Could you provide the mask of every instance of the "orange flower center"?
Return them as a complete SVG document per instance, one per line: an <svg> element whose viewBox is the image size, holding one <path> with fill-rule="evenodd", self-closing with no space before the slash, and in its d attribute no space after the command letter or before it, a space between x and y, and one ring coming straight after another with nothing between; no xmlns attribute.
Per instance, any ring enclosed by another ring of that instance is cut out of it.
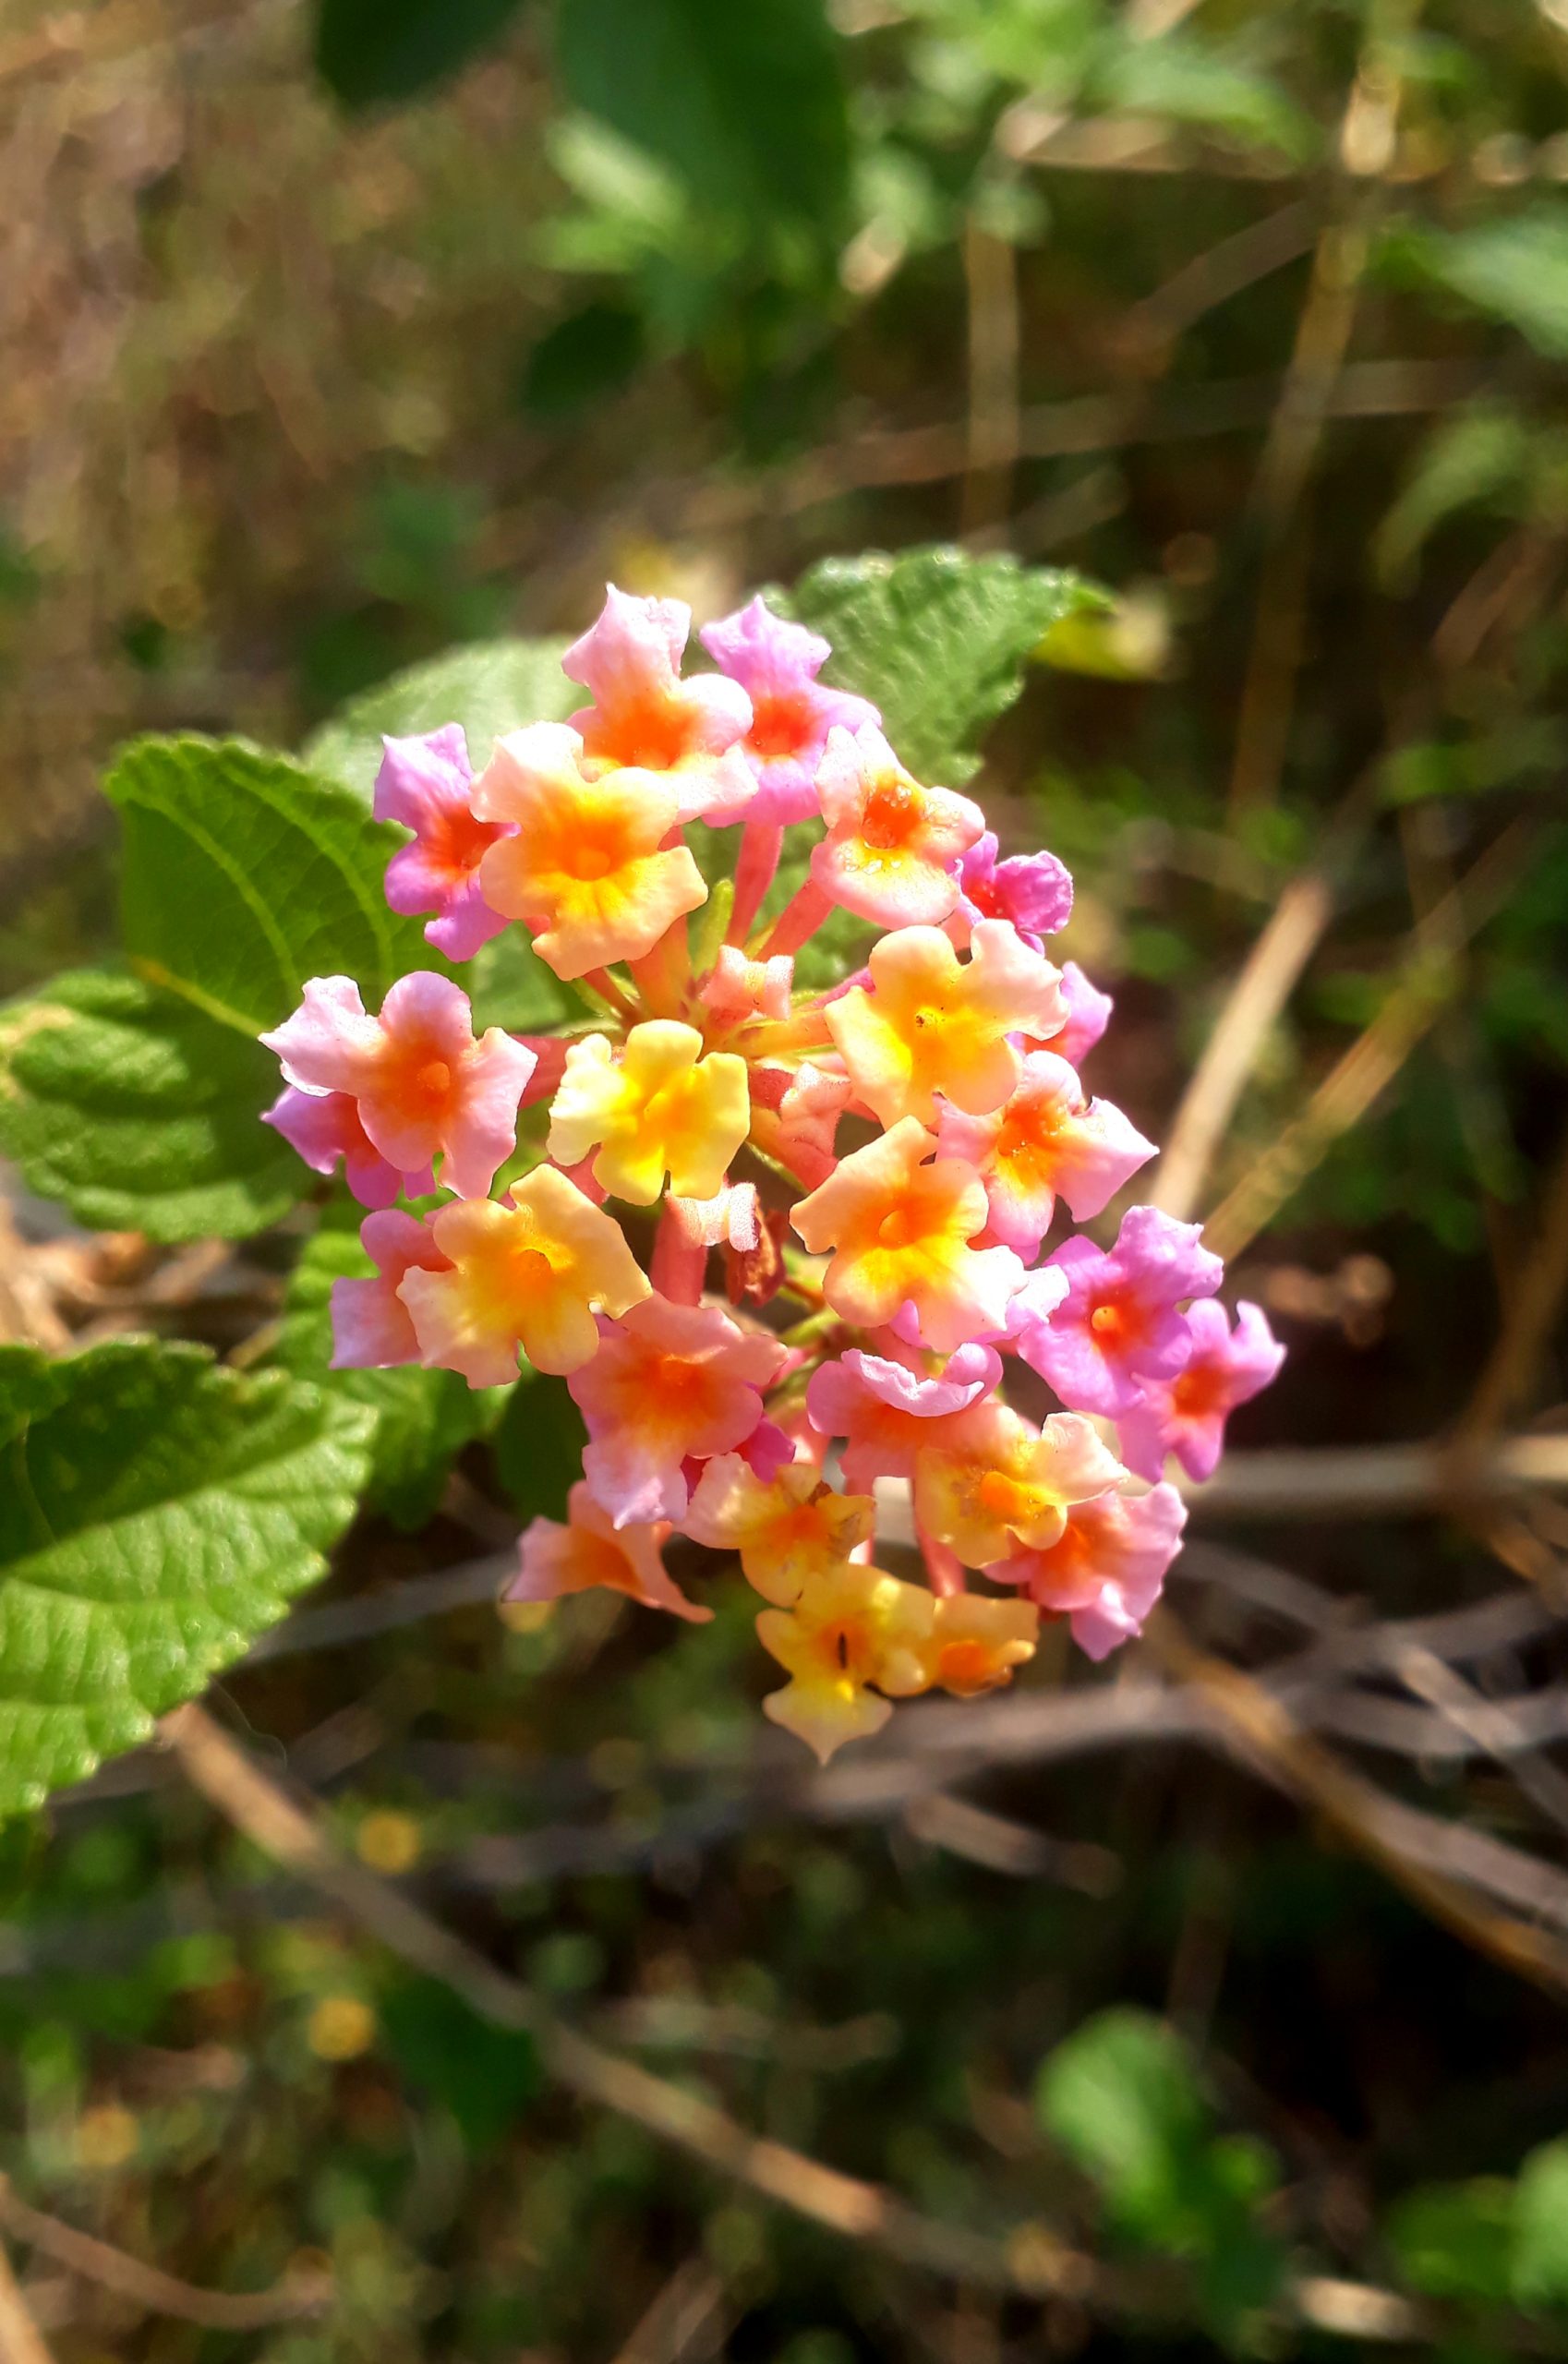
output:
<svg viewBox="0 0 1568 2364"><path fill-rule="evenodd" d="M993 1649L981 1640L971 1638L951 1641L941 1648L937 1664L937 1680L944 1688L961 1695L994 1688L1007 1677L1007 1670L998 1663Z"/></svg>
<svg viewBox="0 0 1568 2364"><path fill-rule="evenodd" d="M922 826L923 800L919 790L888 776L874 782L867 795L859 833L866 846L878 850L897 850L905 847Z"/></svg>
<svg viewBox="0 0 1568 2364"><path fill-rule="evenodd" d="M484 852L501 834L500 827L478 819L465 809L440 810L428 830L426 840L427 854L433 862L456 876L465 876L476 868Z"/></svg>
<svg viewBox="0 0 1568 2364"><path fill-rule="evenodd" d="M925 1227L918 1210L908 1207L899 1207L883 1216L876 1227L877 1245L886 1248L899 1250L909 1248L923 1236Z"/></svg>
<svg viewBox="0 0 1568 2364"><path fill-rule="evenodd" d="M607 716L593 738L593 751L622 766L661 771L671 767L690 753L690 719L678 700L668 697L646 697Z"/></svg>
<svg viewBox="0 0 1568 2364"><path fill-rule="evenodd" d="M754 699L754 721L746 743L749 752L757 759L765 761L796 753L806 735L808 718L803 700L798 694L785 693L761 695Z"/></svg>
<svg viewBox="0 0 1568 2364"><path fill-rule="evenodd" d="M1144 1340L1147 1335L1147 1315L1136 1300L1119 1297L1103 1302L1095 1307L1090 1318L1090 1327L1104 1348L1112 1352L1121 1351Z"/></svg>
<svg viewBox="0 0 1568 2364"><path fill-rule="evenodd" d="M1027 1516L1032 1505L1032 1491L1005 1472L988 1469L981 1478L977 1490L978 1504L985 1515L1003 1525L1011 1525Z"/></svg>
<svg viewBox="0 0 1568 2364"><path fill-rule="evenodd" d="M1225 1392L1222 1373L1211 1364L1202 1363L1189 1368L1176 1379L1172 1389L1173 1407L1178 1415L1187 1417L1203 1417L1225 1407Z"/></svg>

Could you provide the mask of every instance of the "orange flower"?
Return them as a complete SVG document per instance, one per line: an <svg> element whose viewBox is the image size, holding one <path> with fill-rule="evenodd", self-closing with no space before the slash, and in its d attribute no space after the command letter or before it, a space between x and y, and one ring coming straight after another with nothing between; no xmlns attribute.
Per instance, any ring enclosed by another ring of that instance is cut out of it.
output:
<svg viewBox="0 0 1568 2364"><path fill-rule="evenodd" d="M1039 1610L1031 1600L1004 1599L962 1593L935 1600L932 1634L923 1657L930 1684L960 1697L972 1697L1010 1683L1014 1668L1032 1658L1038 1640Z"/></svg>
<svg viewBox="0 0 1568 2364"><path fill-rule="evenodd" d="M985 1568L1021 1550L1044 1550L1060 1540L1069 1506L1107 1492L1127 1476L1087 1419L1074 1413L1051 1416L1040 1429L995 1403L971 1420L958 1443L916 1453L914 1485L915 1514L922 1526L971 1567Z"/></svg>
<svg viewBox="0 0 1568 2364"><path fill-rule="evenodd" d="M1019 1081L1022 1057L1007 1037L1019 1030L1039 1035L1055 1030L1062 1017L1058 971L1003 921L983 920L973 927L969 962L962 965L947 935L935 926L911 926L881 939L869 955L874 992L858 986L827 1006L826 1023L858 1092L887 1126L909 1116L934 1123L938 1091L955 1106L977 1116L1004 1105Z"/></svg>
<svg viewBox="0 0 1568 2364"><path fill-rule="evenodd" d="M687 847L664 842L678 825L680 799L666 777L627 766L590 779L582 766L583 742L564 724L538 723L501 740L473 791L473 807L479 818L513 824L513 834L494 843L482 857L479 876L485 899L497 911L528 924L540 956L562 980L575 978L612 961L646 956L675 921L705 903L708 890Z"/></svg>
<svg viewBox="0 0 1568 2364"><path fill-rule="evenodd" d="M862 1565L843 1563L807 1576L792 1610L765 1610L755 1621L762 1644L792 1678L785 1688L764 1698L765 1713L806 1743L825 1764L844 1742L875 1733L892 1714L888 1696L876 1696L869 1685L893 1696L911 1695L930 1686L926 1659L934 1630L935 1602L930 1593Z"/></svg>
<svg viewBox="0 0 1568 2364"><path fill-rule="evenodd" d="M741 746L754 721L751 698L738 681L709 672L682 681L679 669L691 625L691 609L680 600L633 597L609 585L599 618L564 654L562 670L591 691L595 703L572 716L589 758L604 766L628 766L667 778L679 799L682 822L722 808L726 818L738 818L755 795L756 778Z"/></svg>
<svg viewBox="0 0 1568 2364"><path fill-rule="evenodd" d="M869 1329L889 1323L906 1301L914 1303L923 1343L936 1352L948 1352L977 1336L1002 1332L1008 1300L1023 1277L1023 1266L1013 1251L1001 1248L976 1250L967 1244L986 1226L988 1210L984 1188L971 1167L957 1158L928 1160L936 1144L917 1119L901 1119L882 1138L843 1158L833 1174L793 1210L791 1221L811 1253L834 1252L823 1284L827 1304L846 1320Z"/></svg>
<svg viewBox="0 0 1568 2364"><path fill-rule="evenodd" d="M574 1371L597 1354L599 1345L596 1310L620 1316L648 1295L650 1285L633 1259L618 1224L562 1174L540 1165L513 1188L510 1204L480 1200L455 1201L438 1212L431 1224L435 1248L449 1260L449 1270L409 1269L397 1291L408 1309L425 1366L458 1369L474 1387L505 1383L517 1376L519 1346L534 1368L555 1375Z"/></svg>
<svg viewBox="0 0 1568 2364"><path fill-rule="evenodd" d="M710 1548L738 1551L744 1576L764 1598L781 1608L794 1603L810 1576L850 1560L851 1553L873 1535L875 1505L868 1495L841 1495L826 1485L814 1466L802 1462L786 1465L770 1483L764 1483L738 1453L708 1461L682 1524L684 1533Z"/></svg>
<svg viewBox="0 0 1568 2364"><path fill-rule="evenodd" d="M508 1602L550 1601L569 1594L601 1588L618 1591L645 1606L661 1609L691 1622L708 1622L713 1610L690 1601L664 1569L660 1548L669 1530L667 1525L647 1525L616 1529L604 1511L594 1501L586 1484L579 1480L569 1491L567 1525L537 1516L522 1534L520 1568L501 1598Z"/></svg>

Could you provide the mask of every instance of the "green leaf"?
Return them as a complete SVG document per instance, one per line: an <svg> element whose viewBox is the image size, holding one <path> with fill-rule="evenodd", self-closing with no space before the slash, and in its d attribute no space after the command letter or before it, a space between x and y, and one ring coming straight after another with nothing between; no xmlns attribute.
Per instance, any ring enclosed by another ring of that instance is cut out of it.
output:
<svg viewBox="0 0 1568 2364"><path fill-rule="evenodd" d="M1248 146L1272 149L1297 162L1309 157L1320 143L1316 127L1279 84L1236 58L1185 33L1171 33L1156 40L1127 40L1094 79L1093 95L1101 104L1121 111L1162 117L1213 129Z"/></svg>
<svg viewBox="0 0 1568 2364"><path fill-rule="evenodd" d="M62 974L43 992L0 1012L0 1149L18 1165L30 1189L64 1204L77 1221L98 1229L139 1229L158 1241L246 1236L278 1220L313 1179L289 1146L259 1118L279 1091L276 1061L259 1046L187 1003L124 973L96 969Z"/></svg>
<svg viewBox="0 0 1568 2364"><path fill-rule="evenodd" d="M1373 545L1379 576L1389 587L1408 589L1414 581L1416 562L1429 535L1456 511L1481 503L1513 512L1529 472L1536 439L1521 416L1496 408L1479 406L1441 424L1427 438L1404 488L1381 522Z"/></svg>
<svg viewBox="0 0 1568 2364"><path fill-rule="evenodd" d="M35 1807L54 1786L85 1778L103 1755L147 1740L157 1715L197 1693L324 1573L324 1553L350 1521L368 1466L366 1412L278 1373L246 1377L219 1368L203 1348L126 1338L54 1363L30 1347L0 1347L0 1447L6 1473L0 1497L0 1814Z"/></svg>
<svg viewBox="0 0 1568 2364"><path fill-rule="evenodd" d="M404 2078L431 2093L450 2109L471 2153L492 2150L542 2089L544 2081L536 2042L525 2031L505 2031L480 2018L446 1984L428 1978L403 1978L390 1984L380 2000L379 2018L385 2043Z"/></svg>
<svg viewBox="0 0 1568 2364"><path fill-rule="evenodd" d="M1560 2140L1530 2152L1521 2165L1514 2195L1510 2292L1514 2302L1523 2308L1568 2307L1568 2141Z"/></svg>
<svg viewBox="0 0 1568 2364"><path fill-rule="evenodd" d="M229 1027L250 1036L280 1021L298 1005L307 979L334 972L354 976L376 1007L400 974L434 962L417 924L388 911L381 882L398 833L372 822L350 790L284 758L237 742L191 738L140 740L124 752L104 785L125 822L124 927L131 964L147 983L167 989Z"/></svg>
<svg viewBox="0 0 1568 2364"><path fill-rule="evenodd" d="M839 45L829 27L822 0L766 0L763 6L735 6L735 0L560 0L556 47L566 94L574 104L672 169L701 205L765 226L781 219L826 244L835 241L847 208L850 149Z"/></svg>
<svg viewBox="0 0 1568 2364"><path fill-rule="evenodd" d="M587 701L587 693L564 676L560 663L568 643L559 639L502 639L463 646L393 676L350 701L308 741L302 758L313 771L344 784L368 803L382 756L381 737L416 735L455 721L464 728L470 762L476 772L488 762L496 738L537 719L562 719Z"/></svg>
<svg viewBox="0 0 1568 2364"><path fill-rule="evenodd" d="M345 108L356 110L410 98L447 78L501 34L519 10L521 0L318 0L315 30L315 65L320 77Z"/></svg>
<svg viewBox="0 0 1568 2364"><path fill-rule="evenodd" d="M1441 288L1491 319L1512 327L1540 353L1552 359L1568 359L1568 207L1548 199L1505 219L1492 219L1457 232L1441 233L1409 223L1393 225L1385 239L1381 259L1391 274Z"/></svg>
<svg viewBox="0 0 1568 2364"><path fill-rule="evenodd" d="M1513 2187L1502 2177L1484 2177L1463 2183L1417 2187L1400 2197L1385 2227L1404 2281L1408 2286L1429 2298L1505 2304L1509 2298L1509 2234L1514 2206Z"/></svg>
<svg viewBox="0 0 1568 2364"><path fill-rule="evenodd" d="M641 315L627 306L599 298L561 320L530 348L521 388L523 405L537 419L550 423L572 419L593 403L622 389L644 357L645 332Z"/></svg>
<svg viewBox="0 0 1568 2364"><path fill-rule="evenodd" d="M367 1500L402 1527L417 1530L435 1514L452 1458L472 1438L488 1433L501 1418L508 1390L471 1390L458 1373L411 1367L382 1369L332 1370L331 1285L338 1277L369 1277L374 1269L357 1236L358 1210L334 1208L318 1233L306 1243L289 1284L273 1358L296 1377L312 1381L332 1395L365 1408L373 1417L373 1447Z"/></svg>
<svg viewBox="0 0 1568 2364"><path fill-rule="evenodd" d="M1106 595L1070 572L1024 568L1011 556L969 557L956 549L933 548L900 555L825 560L807 573L779 605L831 640L834 650L823 678L871 698L881 709L887 736L911 771L933 782L960 786L976 770L983 733L1021 692L1025 663L1051 628L1071 613L1105 605Z"/></svg>
<svg viewBox="0 0 1568 2364"><path fill-rule="evenodd" d="M1055 2049L1043 2066L1037 2087L1037 2107L1047 2130L1104 2192L1115 2212L1128 2226L1158 2240L1183 2207L1188 2183L1207 2141L1211 2116L1185 2045L1168 2025L1135 2008L1115 2008L1092 2017Z"/></svg>
<svg viewBox="0 0 1568 2364"><path fill-rule="evenodd" d="M537 1514L563 1520L570 1486L581 1476L582 1451L588 1439L583 1417L563 1380L544 1375L526 1377L510 1394L492 1441L497 1475L509 1499L525 1523Z"/></svg>

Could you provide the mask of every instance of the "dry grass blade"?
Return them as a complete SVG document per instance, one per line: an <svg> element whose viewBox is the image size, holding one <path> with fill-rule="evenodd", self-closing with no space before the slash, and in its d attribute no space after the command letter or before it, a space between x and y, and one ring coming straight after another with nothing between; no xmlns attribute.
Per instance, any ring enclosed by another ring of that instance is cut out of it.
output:
<svg viewBox="0 0 1568 2364"><path fill-rule="evenodd" d="M0 2364L54 2364L53 2354L32 2317L2 2244L0 2247Z"/></svg>

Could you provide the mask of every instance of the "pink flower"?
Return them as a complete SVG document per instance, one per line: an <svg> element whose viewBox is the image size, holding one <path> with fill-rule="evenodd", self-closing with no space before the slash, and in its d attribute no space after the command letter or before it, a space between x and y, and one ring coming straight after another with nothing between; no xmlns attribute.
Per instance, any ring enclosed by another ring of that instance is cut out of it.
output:
<svg viewBox="0 0 1568 2364"><path fill-rule="evenodd" d="M1077 1069L1085 1056L1103 1037L1114 1007L1113 997L1093 986L1075 961L1065 961L1060 971L1061 998L1067 1013L1065 1023L1055 1034L1029 1041L1025 1048L1048 1050Z"/></svg>
<svg viewBox="0 0 1568 2364"><path fill-rule="evenodd" d="M567 1525L537 1516L522 1534L519 1569L501 1598L512 1603L551 1601L565 1595L602 1588L618 1591L645 1606L660 1609L691 1622L708 1622L714 1611L689 1600L664 1569L660 1549L670 1529L660 1523L614 1528L585 1482L580 1481L570 1490Z"/></svg>
<svg viewBox="0 0 1568 2364"><path fill-rule="evenodd" d="M835 729L817 773L817 793L828 835L811 853L811 880L829 900L887 928L944 922L959 903L959 859L983 833L983 814L972 802L946 789L923 787L906 771L879 730L866 727L855 734Z"/></svg>
<svg viewBox="0 0 1568 2364"><path fill-rule="evenodd" d="M684 1517L691 1492L685 1464L734 1451L745 1442L762 1417L761 1391L777 1378L787 1353L774 1337L742 1331L720 1308L675 1305L655 1294L617 1321L599 1320L600 1346L593 1360L571 1376L571 1391L584 1415L591 1440L584 1454L585 1473L595 1498L621 1527L636 1521Z"/></svg>
<svg viewBox="0 0 1568 2364"><path fill-rule="evenodd" d="M1262 1309L1248 1302L1239 1303L1233 1333L1224 1307L1211 1297L1191 1305L1186 1317L1190 1337L1190 1357L1176 1379L1146 1379L1141 1398L1126 1412L1119 1432L1128 1466L1151 1480L1161 1477L1165 1453L1173 1452L1190 1478L1202 1483L1212 1475L1221 1455L1228 1414L1269 1386L1285 1360L1285 1347L1274 1339Z"/></svg>
<svg viewBox="0 0 1568 2364"><path fill-rule="evenodd" d="M1111 1491L1069 1508L1062 1537L1044 1550L1020 1551L984 1571L994 1581L1020 1586L1043 1611L1067 1617L1075 1641L1096 1661L1139 1633L1161 1593L1164 1575L1179 1550L1187 1512L1174 1487L1162 1485L1140 1498Z"/></svg>
<svg viewBox="0 0 1568 2364"><path fill-rule="evenodd" d="M1190 1327L1176 1309L1180 1301L1212 1294L1224 1274L1221 1260L1202 1248L1200 1225L1181 1224L1151 1206L1128 1210L1112 1251L1101 1251L1083 1236L1071 1237L1048 1260L1048 1267L1067 1273L1068 1292L1050 1317L1025 1327L1016 1349L1072 1409L1117 1417L1138 1403L1145 1381L1173 1378L1183 1369L1193 1349Z"/></svg>
<svg viewBox="0 0 1568 2364"><path fill-rule="evenodd" d="M360 1121L372 1145L402 1174L416 1174L442 1153L441 1184L463 1198L484 1198L499 1167L516 1149L516 1112L536 1064L534 1055L498 1027L474 1040L469 998L456 984L431 972L415 971L390 988L379 1019L366 1014L356 983L344 976L308 982L301 1009L260 1040L280 1055L285 1081L309 1093L341 1092L356 1098Z"/></svg>
<svg viewBox="0 0 1568 2364"><path fill-rule="evenodd" d="M947 925L955 944L963 948L974 925L983 918L1009 921L1031 949L1042 950L1042 938L1065 927L1072 911L1073 886L1070 874L1055 856L1044 851L998 862L999 841L995 833L987 829L960 860L959 901Z"/></svg>
<svg viewBox="0 0 1568 2364"><path fill-rule="evenodd" d="M360 1229L361 1244L376 1268L375 1278L341 1277L332 1284L331 1310L334 1345L332 1369L388 1368L418 1361L420 1350L411 1317L398 1292L410 1270L450 1271L450 1260L436 1244L428 1225L404 1211L386 1210L369 1213Z"/></svg>
<svg viewBox="0 0 1568 2364"><path fill-rule="evenodd" d="M826 1179L835 1170L837 1125L854 1093L849 1078L838 1067L804 1060L792 1071L755 1067L752 1070L752 1138L759 1148L786 1166L810 1189Z"/></svg>
<svg viewBox="0 0 1568 2364"><path fill-rule="evenodd" d="M778 955L766 960L750 959L739 947L728 943L720 947L715 965L700 987L698 998L721 1026L736 1027L753 1019L787 1019L790 1014L794 959L789 955Z"/></svg>
<svg viewBox="0 0 1568 2364"><path fill-rule="evenodd" d="M679 818L681 823L722 809L733 818L754 798L757 782L740 745L753 723L751 701L738 682L717 674L681 679L680 666L691 627L691 609L679 600L633 597L610 585L597 621L568 649L561 663L568 677L590 689L595 704L573 714L569 722L581 733L585 754L602 766L627 766L667 777L679 796Z"/></svg>
<svg viewBox="0 0 1568 2364"><path fill-rule="evenodd" d="M742 745L756 780L756 793L743 808L708 813L716 826L743 817L748 823L793 824L816 813L815 778L830 729L838 725L852 730L880 723L878 710L864 699L824 687L815 678L831 653L829 644L802 626L773 616L759 595L735 614L705 627L698 636L722 673L743 687L751 700L754 719Z"/></svg>
<svg viewBox="0 0 1568 2364"><path fill-rule="evenodd" d="M870 1492L877 1477L911 1477L917 1451L939 1444L957 1445L973 1432L972 1414L991 1394L1001 1376L1001 1357L988 1345L959 1345L938 1372L930 1374L918 1365L854 1349L817 1368L807 1387L807 1414L813 1427L821 1436L846 1439L841 1465L846 1485L853 1493Z"/></svg>
<svg viewBox="0 0 1568 2364"><path fill-rule="evenodd" d="M332 1173L341 1158L348 1188L364 1207L392 1207L401 1191L415 1198L435 1189L434 1175L428 1165L419 1173L401 1174L385 1159L365 1133L356 1099L342 1092L312 1094L287 1085L276 1102L262 1116L292 1145L310 1169L324 1176Z"/></svg>
<svg viewBox="0 0 1568 2364"><path fill-rule="evenodd" d="M466 960L505 926L507 921L485 903L477 874L482 856L508 829L476 818L470 806L472 776L463 727L452 723L424 736L384 739L384 756L375 784L373 812L378 820L398 822L414 832L414 841L392 854L384 875L388 905L398 913L437 912L424 931L427 940L453 960Z"/></svg>
<svg viewBox="0 0 1568 2364"><path fill-rule="evenodd" d="M943 1152L967 1158L983 1176L990 1208L990 1233L1027 1259L1032 1259L1051 1224L1057 1194L1066 1200L1075 1223L1092 1220L1156 1151L1112 1103L1086 1099L1075 1069L1050 1052L1035 1051L1025 1057L1017 1087L1004 1107L977 1116L949 1105L941 1110L937 1138Z"/></svg>

